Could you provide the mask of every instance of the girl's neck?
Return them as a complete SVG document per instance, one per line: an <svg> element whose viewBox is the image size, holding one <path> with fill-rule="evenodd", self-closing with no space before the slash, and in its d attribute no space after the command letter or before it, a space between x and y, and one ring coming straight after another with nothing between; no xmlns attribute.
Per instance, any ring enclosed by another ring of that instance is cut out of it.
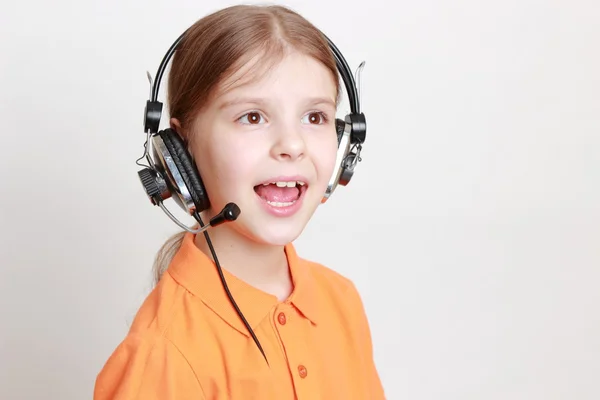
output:
<svg viewBox="0 0 600 400"><path fill-rule="evenodd" d="M225 224L209 231L210 238L221 267L241 280L258 289L276 296L280 302L284 300L292 293L293 286L284 246L277 246L257 243L231 228ZM203 233L196 235L195 243L198 248L212 260L213 257Z"/></svg>

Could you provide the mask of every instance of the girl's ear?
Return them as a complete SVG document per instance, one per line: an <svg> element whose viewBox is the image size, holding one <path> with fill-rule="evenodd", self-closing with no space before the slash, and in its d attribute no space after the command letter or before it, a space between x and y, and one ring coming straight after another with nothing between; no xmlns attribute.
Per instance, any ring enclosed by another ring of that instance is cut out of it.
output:
<svg viewBox="0 0 600 400"><path fill-rule="evenodd" d="M181 134L181 125L179 120L175 118L171 118L170 121L170 128Z"/></svg>

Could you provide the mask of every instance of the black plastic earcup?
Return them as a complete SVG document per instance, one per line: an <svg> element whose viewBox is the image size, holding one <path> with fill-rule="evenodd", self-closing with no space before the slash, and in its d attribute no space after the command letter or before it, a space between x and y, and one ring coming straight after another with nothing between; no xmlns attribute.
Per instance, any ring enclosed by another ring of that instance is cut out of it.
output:
<svg viewBox="0 0 600 400"><path fill-rule="evenodd" d="M210 207L210 203L204 185L194 162L189 154L183 141L177 132L169 128L158 133L162 139L169 152L185 183L192 199L197 208L196 212L202 212Z"/></svg>
<svg viewBox="0 0 600 400"><path fill-rule="evenodd" d="M342 137L343 136L346 124L344 120L337 118L336 117L335 123L336 127L337 139L338 143L338 147L339 147Z"/></svg>

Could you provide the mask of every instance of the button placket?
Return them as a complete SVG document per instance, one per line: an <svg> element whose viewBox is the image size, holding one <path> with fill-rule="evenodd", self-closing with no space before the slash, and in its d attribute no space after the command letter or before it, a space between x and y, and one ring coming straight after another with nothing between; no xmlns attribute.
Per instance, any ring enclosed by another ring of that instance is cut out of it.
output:
<svg viewBox="0 0 600 400"><path fill-rule="evenodd" d="M272 317L281 342L285 351L287 364L292 376L294 382L297 398L310 400L313 392L318 381L314 379L319 373L313 369L311 355L306 342L306 338L301 332L306 329L306 325L310 325L310 322L300 315L293 306L287 307L283 306L276 310Z"/></svg>

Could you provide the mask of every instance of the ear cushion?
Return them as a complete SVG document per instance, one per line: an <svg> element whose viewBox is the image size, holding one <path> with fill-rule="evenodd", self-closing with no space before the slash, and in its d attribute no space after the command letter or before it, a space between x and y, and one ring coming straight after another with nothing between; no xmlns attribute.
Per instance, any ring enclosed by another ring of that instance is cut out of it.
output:
<svg viewBox="0 0 600 400"><path fill-rule="evenodd" d="M338 118L336 118L335 123L336 127L337 139L338 143L338 147L339 147L342 137L343 136L346 124L345 121Z"/></svg>
<svg viewBox="0 0 600 400"><path fill-rule="evenodd" d="M196 166L189 154L183 141L177 132L171 129L165 129L159 133L181 175L196 206L199 213L209 208L210 204L205 188Z"/></svg>

